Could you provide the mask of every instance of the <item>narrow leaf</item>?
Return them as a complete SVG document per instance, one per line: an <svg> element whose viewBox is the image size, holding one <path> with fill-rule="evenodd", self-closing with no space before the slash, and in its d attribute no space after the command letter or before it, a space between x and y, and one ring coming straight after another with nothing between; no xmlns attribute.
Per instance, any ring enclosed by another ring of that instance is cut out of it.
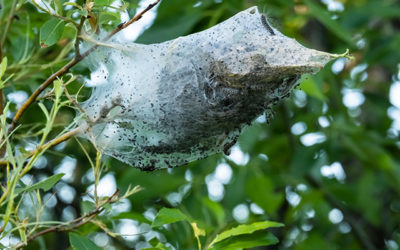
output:
<svg viewBox="0 0 400 250"><path fill-rule="evenodd" d="M74 250L97 250L101 249L94 243L86 237L83 237L75 233L69 233L69 238L71 246Z"/></svg>
<svg viewBox="0 0 400 250"><path fill-rule="evenodd" d="M58 79L54 81L53 86L54 84L54 89L57 100L60 96L61 98L61 95L63 91L62 85L63 81Z"/></svg>
<svg viewBox="0 0 400 250"><path fill-rule="evenodd" d="M155 237L153 238L149 241L147 242L152 246L149 248L144 248L141 250L171 250L174 248L168 247L166 246Z"/></svg>
<svg viewBox="0 0 400 250"><path fill-rule="evenodd" d="M95 6L107 6L112 4L113 2L113 0L95 0L94 3Z"/></svg>
<svg viewBox="0 0 400 250"><path fill-rule="evenodd" d="M241 235L227 239L223 241L218 243L212 248L210 249L217 250L222 249L226 250L235 249L248 249L262 246L266 246L276 244L280 241L272 234L273 233L261 231L251 234Z"/></svg>
<svg viewBox="0 0 400 250"><path fill-rule="evenodd" d="M225 216L225 212L223 208L220 203L212 201L208 197L204 197L202 201L205 206L206 207L211 211L217 220L219 224L222 224L224 222Z"/></svg>
<svg viewBox="0 0 400 250"><path fill-rule="evenodd" d="M57 174L50 177L31 186L25 188L19 189L16 190L16 193L20 193L25 191L27 192L32 191L36 189L41 189L45 191L47 191L51 189L64 175L63 173L59 173L61 174Z"/></svg>
<svg viewBox="0 0 400 250"><path fill-rule="evenodd" d="M50 120L50 116L47 109L44 105L43 103L38 103L39 106L45 115L48 122Z"/></svg>
<svg viewBox="0 0 400 250"><path fill-rule="evenodd" d="M230 237L235 236L246 234L250 234L256 231L266 229L273 227L281 227L284 225L283 224L276 222L268 221L265 221L261 222L257 222L247 225L240 225L238 226L223 232L216 237L213 241L213 245L214 244Z"/></svg>
<svg viewBox="0 0 400 250"><path fill-rule="evenodd" d="M41 47L46 48L46 47L51 46L58 42L61 37L64 30L65 24L64 20L52 19L44 23L40 29L40 43Z"/></svg>
<svg viewBox="0 0 400 250"><path fill-rule="evenodd" d="M140 213L134 212L135 211L131 211L129 212L124 212L112 217L113 220L120 219L128 219L137 220L137 221L149 224L152 222L145 218L145 216Z"/></svg>
<svg viewBox="0 0 400 250"><path fill-rule="evenodd" d="M83 214L87 214L94 210L96 207L94 203L90 201L82 201L81 204L81 210Z"/></svg>
<svg viewBox="0 0 400 250"><path fill-rule="evenodd" d="M152 227L158 227L163 225L180 221L190 221L189 218L178 209L174 208L162 208L158 213L152 224Z"/></svg>
<svg viewBox="0 0 400 250"><path fill-rule="evenodd" d="M158 238L156 237L153 238L149 241L147 242L153 247L155 247L159 242Z"/></svg>
<svg viewBox="0 0 400 250"><path fill-rule="evenodd" d="M4 87L4 84L12 78L15 74L14 73L10 75L3 81L4 80L0 80L0 89Z"/></svg>
<svg viewBox="0 0 400 250"><path fill-rule="evenodd" d="M8 63L7 58L8 57L4 57L1 62L0 67L0 81L3 76L7 67L7 61Z"/></svg>
<svg viewBox="0 0 400 250"><path fill-rule="evenodd" d="M67 2L62 5L67 6L73 6L79 9L82 9L82 7L76 3L74 2Z"/></svg>
<svg viewBox="0 0 400 250"><path fill-rule="evenodd" d="M107 12L103 12L105 13L100 13L99 18L99 24L106 24L110 22L116 22L120 20L120 16L119 13Z"/></svg>
<svg viewBox="0 0 400 250"><path fill-rule="evenodd" d="M85 17L89 15L87 14L89 14L87 10L83 9L81 10L79 10L76 12L80 14L80 16L85 16Z"/></svg>
<svg viewBox="0 0 400 250"><path fill-rule="evenodd" d="M303 91L308 95L318 99L322 101L326 101L326 98L313 78L309 77L302 81L300 86Z"/></svg>

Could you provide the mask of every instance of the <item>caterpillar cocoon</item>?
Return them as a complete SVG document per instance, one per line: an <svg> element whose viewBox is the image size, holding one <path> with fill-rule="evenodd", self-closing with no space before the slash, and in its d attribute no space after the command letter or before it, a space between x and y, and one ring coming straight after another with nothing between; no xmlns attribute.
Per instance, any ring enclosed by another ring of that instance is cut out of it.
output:
<svg viewBox="0 0 400 250"><path fill-rule="evenodd" d="M90 98L81 105L91 120L82 124L90 128L83 136L91 140L103 153L142 170L150 170L178 166L220 152L227 153L240 134L241 130L267 109L267 118L271 112L270 108L275 101L284 98L296 84L301 74L318 72L334 55L306 48L270 27L263 14L259 13L256 7L252 7L205 31L157 44L144 45L132 43L119 39L99 48L88 60L92 75L90 82L94 87ZM265 28L271 33L266 35Z"/></svg>

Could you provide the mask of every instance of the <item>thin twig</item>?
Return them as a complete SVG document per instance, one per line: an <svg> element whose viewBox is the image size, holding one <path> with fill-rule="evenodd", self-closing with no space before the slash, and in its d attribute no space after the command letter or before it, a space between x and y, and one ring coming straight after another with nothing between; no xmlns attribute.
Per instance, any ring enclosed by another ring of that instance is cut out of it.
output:
<svg viewBox="0 0 400 250"><path fill-rule="evenodd" d="M25 246L30 242L38 237L42 236L42 235L53 232L62 232L71 231L91 221L99 214L105 210L104 205L108 204L112 204L118 201L119 190L117 189L114 193L103 202L101 206L95 209L91 212L80 217L69 222L68 225L59 225L48 228L37 233L29 237L28 238L26 242L21 242L14 246L14 248L19 249Z"/></svg>
<svg viewBox="0 0 400 250"><path fill-rule="evenodd" d="M29 153L27 157L28 158L40 152L45 149L55 146L62 142L63 142L76 135L84 130L85 129L81 127L77 127L77 128L70 130L71 131L65 133L59 137L56 138L50 141L49 141L41 146L30 152ZM6 159L0 159L0 165L6 165L9 161Z"/></svg>
<svg viewBox="0 0 400 250"><path fill-rule="evenodd" d="M123 29L124 29L133 23L137 21L142 18L143 15L155 6L160 2L160 0L156 0L156 1L148 5L144 10L139 13L134 17L127 22L119 25L112 31L106 36L105 41L109 39L114 35Z"/></svg>
<svg viewBox="0 0 400 250"><path fill-rule="evenodd" d="M80 36L84 22L85 22L86 18L85 16L82 16L80 20L80 22L77 28L77 32L75 44L75 57L80 57L80 51L79 47L81 39Z"/></svg>
<svg viewBox="0 0 400 250"><path fill-rule="evenodd" d="M75 56L72 60L52 75L40 85L38 89L35 90L32 94L16 113L9 128L7 133L10 134L14 130L20 119L22 115L27 109L36 99L53 81L67 72L71 68L81 61L91 53L98 48L99 45L96 44L91 47L84 53L79 56ZM106 41L110 39L114 35L127 27L131 24L139 20L145 13L151 9L161 1L157 0L153 3L148 5L149 6L139 13L134 17L127 22L119 25L105 37L102 41Z"/></svg>

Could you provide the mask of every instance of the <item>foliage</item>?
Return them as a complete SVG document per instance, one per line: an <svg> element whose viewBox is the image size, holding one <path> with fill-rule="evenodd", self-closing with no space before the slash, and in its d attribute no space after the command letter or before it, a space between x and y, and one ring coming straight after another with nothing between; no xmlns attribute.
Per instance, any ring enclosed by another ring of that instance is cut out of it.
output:
<svg viewBox="0 0 400 250"><path fill-rule="evenodd" d="M158 6L155 21L136 41L143 43L160 42L205 29L253 5L266 12L274 25L285 34L295 38L307 46L332 53L342 53L348 47L356 60L337 59L317 75L305 77L291 98L275 107L275 118L267 124L265 117L260 117L244 133L230 156L217 155L178 168L148 173L131 168L112 158L102 157L90 143L80 138L65 140L75 135L76 115L79 103L89 96L90 88L82 87L84 78L90 75L87 66L78 55L86 51L77 46L84 36L78 36L82 30L109 32L118 27L125 12L132 16L148 5L135 1L99 0L91 1L43 0L0 0L0 87L2 91L0 124L1 156L8 156L1 159L0 244L21 247L28 243L25 249L52 248L93 249L97 248L114 249L140 248L161 249L243 249L270 245L280 249L398 249L400 242L400 150L399 131L400 117L399 96L389 99L389 93L400 82L400 1L393 0L318 1L314 0L284 1L206 0L198 1L163 0ZM54 80L24 113L12 133L7 135L13 118L24 102L42 83L74 58L80 58L78 63ZM137 28L144 18L130 26Z"/></svg>

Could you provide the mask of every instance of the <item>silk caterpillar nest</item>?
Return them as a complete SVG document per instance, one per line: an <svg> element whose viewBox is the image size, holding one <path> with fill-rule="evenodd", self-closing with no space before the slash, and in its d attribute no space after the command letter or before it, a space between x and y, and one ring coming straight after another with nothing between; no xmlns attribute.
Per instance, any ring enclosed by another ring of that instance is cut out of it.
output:
<svg viewBox="0 0 400 250"><path fill-rule="evenodd" d="M84 123L90 128L83 135L91 140L103 153L142 170L151 170L177 166L220 152L228 152L230 147L234 145L242 129L265 111L270 112L273 105L287 96L304 73L316 73L329 61L337 56L327 53L305 48L293 39L289 38L270 26L256 7L252 7L205 31L158 44L144 45L117 40L99 48L89 57L89 63L97 84L93 89L91 97L81 105L90 119Z"/></svg>

